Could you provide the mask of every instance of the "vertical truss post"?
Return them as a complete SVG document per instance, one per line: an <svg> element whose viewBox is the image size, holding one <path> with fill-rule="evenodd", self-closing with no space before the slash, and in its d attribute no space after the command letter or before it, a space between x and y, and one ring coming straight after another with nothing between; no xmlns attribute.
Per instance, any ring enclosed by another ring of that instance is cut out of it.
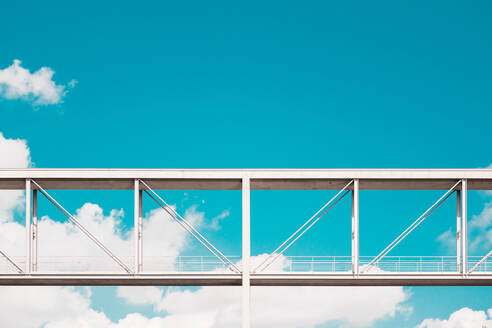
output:
<svg viewBox="0 0 492 328"><path fill-rule="evenodd" d="M359 179L354 179L354 183L352 193L352 273L358 277L359 271Z"/></svg>
<svg viewBox="0 0 492 328"><path fill-rule="evenodd" d="M25 273L27 274L31 273L31 259L32 261L31 254L31 237L32 239L31 230L31 181L28 177L25 181L25 218L26 240L26 246Z"/></svg>
<svg viewBox="0 0 492 328"><path fill-rule="evenodd" d="M250 299L251 295L250 284L250 212L250 177L246 177L242 179L242 323L241 328L250 328Z"/></svg>
<svg viewBox="0 0 492 328"><path fill-rule="evenodd" d="M462 252L461 245L462 241L461 240L462 236L461 229L462 220L461 205L461 190L457 190L456 192L457 200L457 212L456 233L456 260L457 270L458 274L463 272L461 264L462 259L461 258Z"/></svg>
<svg viewBox="0 0 492 328"><path fill-rule="evenodd" d="M139 179L135 179L134 184L134 227L135 249L135 273L140 273L143 269L143 233L142 215L143 211L142 204L142 191L140 187Z"/></svg>
<svg viewBox="0 0 492 328"><path fill-rule="evenodd" d="M462 182L461 201L461 215L462 225L461 230L462 252L462 266L461 270L464 276L468 270L468 266L467 243L467 188L467 180L463 178Z"/></svg>
<svg viewBox="0 0 492 328"><path fill-rule="evenodd" d="M38 203L37 190L33 190L32 193L32 271L36 273L38 266Z"/></svg>

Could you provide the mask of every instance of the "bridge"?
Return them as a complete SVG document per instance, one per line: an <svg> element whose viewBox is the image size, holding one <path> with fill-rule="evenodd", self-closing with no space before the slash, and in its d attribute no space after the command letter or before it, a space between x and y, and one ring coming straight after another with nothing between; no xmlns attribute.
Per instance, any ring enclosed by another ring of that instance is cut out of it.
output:
<svg viewBox="0 0 492 328"><path fill-rule="evenodd" d="M243 286L243 327L249 327L250 286L442 286L492 286L492 251L481 256L468 256L467 219L468 190L492 190L492 169L43 169L32 168L28 169L0 169L0 190L25 190L25 234L26 250L23 256L8 254L0 248L0 285L142 285L197 286L216 285ZM337 190L336 195L330 199L309 218L287 239L258 263L252 263L250 248L250 190ZM423 208L420 216L375 256L359 256L359 195L361 190L441 190L443 194L428 208ZM90 231L51 194L50 190L134 190L134 253L124 257L118 256ZM242 255L227 257L163 198L161 190L242 190ZM89 258L65 257L38 257L37 205L40 194L59 210L101 250L101 257ZM170 258L165 256L147 257L143 256L142 197L149 197L209 252L211 256ZM348 196L351 200L351 256L284 256L285 251L310 229L341 200ZM456 256L396 256L388 254L450 197L456 198ZM279 270L278 261L284 264ZM107 266L108 258L113 265Z"/></svg>

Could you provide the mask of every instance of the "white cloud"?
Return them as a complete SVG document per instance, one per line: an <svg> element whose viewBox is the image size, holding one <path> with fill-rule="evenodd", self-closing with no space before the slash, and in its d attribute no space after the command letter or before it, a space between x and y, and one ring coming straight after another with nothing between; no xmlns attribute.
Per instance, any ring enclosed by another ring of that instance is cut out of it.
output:
<svg viewBox="0 0 492 328"><path fill-rule="evenodd" d="M470 221L469 226L469 231L476 235L472 240L470 246L472 250L488 251L492 245L492 200L485 204L481 212L477 215L473 215Z"/></svg>
<svg viewBox="0 0 492 328"><path fill-rule="evenodd" d="M25 168L30 166L31 164L30 152L26 141L21 139L6 139L0 131L0 168ZM11 220L13 219L14 210L20 209L24 202L23 191L15 190L0 190L0 222Z"/></svg>
<svg viewBox="0 0 492 328"><path fill-rule="evenodd" d="M483 229L491 226L492 224L492 201L488 201L484 206L484 207L481 212L477 215L473 215L469 225L470 225L471 228L478 228Z"/></svg>
<svg viewBox="0 0 492 328"><path fill-rule="evenodd" d="M92 311L89 309L90 303L89 299L71 287L32 287L4 286L0 288L0 326L5 327L27 328L40 327L45 323L69 320L73 320L79 317L88 317Z"/></svg>
<svg viewBox="0 0 492 328"><path fill-rule="evenodd" d="M163 290L157 287L151 286L143 286L145 287L137 286L122 286L117 289L117 296L124 299L131 304L140 304L138 305L147 304L156 304L160 302L163 296Z"/></svg>
<svg viewBox="0 0 492 328"><path fill-rule="evenodd" d="M31 102L36 106L59 104L67 93L66 86L57 84L53 80L54 71L48 67L43 67L33 73L21 66L21 61L16 59L11 66L0 70L0 96L9 99L21 99ZM74 86L77 81L73 80L69 83L70 88Z"/></svg>
<svg viewBox="0 0 492 328"><path fill-rule="evenodd" d="M110 258L94 243L69 221L55 221L47 216L42 216L38 223L38 241L39 271L92 271L123 270ZM144 267L146 271L173 271L176 258L187 245L190 240L188 233L172 220L170 216L162 209L151 210L144 218L143 225L144 247ZM76 216L81 224L95 236L128 266L133 267L133 229L123 234L120 228L121 219L124 214L122 210L112 210L108 215L104 215L103 210L98 204L86 203L76 211ZM23 257L25 247L24 226L16 221L0 222L0 249L13 256ZM193 212L194 216L189 217L185 216L187 220L196 226L200 225L204 216L201 212Z"/></svg>
<svg viewBox="0 0 492 328"><path fill-rule="evenodd" d="M215 230L219 230L220 228L220 222L231 215L229 210L225 210L222 212L213 218L212 218L211 222L210 227Z"/></svg>
<svg viewBox="0 0 492 328"><path fill-rule="evenodd" d="M412 310L402 304L409 298L409 293L401 287L252 287L252 319L254 327L280 327L284 328L305 327L314 327L329 321L340 321L344 326L359 327L366 327L372 325L377 320L393 316L398 312L405 314ZM241 313L240 309L241 287L227 287L203 287L195 291L176 289L170 289L157 300L159 288L146 289L119 287L118 296L125 298L128 302L133 303L153 305L155 310L166 313L165 322L160 322L163 327L175 327L164 325L168 322L180 322L185 319L192 324L186 325L193 327L220 328L240 326ZM281 256L270 269L274 271L280 271L290 265L285 257ZM257 264L265 258L266 254L251 258L252 262Z"/></svg>
<svg viewBox="0 0 492 328"><path fill-rule="evenodd" d="M452 231L451 227L449 229L440 234L436 239L444 248L448 254L454 254L456 251L456 233Z"/></svg>
<svg viewBox="0 0 492 328"><path fill-rule="evenodd" d="M492 327L492 309L488 309L488 315L483 311L475 311L469 308L465 307L451 314L449 318L444 320L433 318L426 319L422 321L418 328L485 328Z"/></svg>
<svg viewBox="0 0 492 328"><path fill-rule="evenodd" d="M252 287L252 321L254 327L280 327L284 328L305 327L314 327L329 321L340 321L344 326L364 327L371 326L376 320L393 316L402 309L402 303L409 297L402 287ZM191 317L197 315L210 318L212 321L208 328L221 328L239 326L241 314L239 301L241 294L241 287L204 287L194 292L178 290L168 292L159 304L158 309L167 313L169 318L187 315Z"/></svg>

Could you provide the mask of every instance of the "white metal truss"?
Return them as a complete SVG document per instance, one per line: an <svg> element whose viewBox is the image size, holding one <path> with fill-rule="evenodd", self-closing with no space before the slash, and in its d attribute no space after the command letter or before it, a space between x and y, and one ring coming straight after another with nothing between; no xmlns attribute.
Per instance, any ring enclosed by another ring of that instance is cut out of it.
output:
<svg viewBox="0 0 492 328"><path fill-rule="evenodd" d="M25 216L26 241L25 270L15 263L16 257L8 257L4 251L0 254L17 273L0 273L0 285L95 285L242 286L242 328L250 328L251 286L451 286L492 286L492 251L483 257L468 256L467 245L467 190L492 190L492 169L266 169L30 169L0 169L0 189L26 190ZM45 189L89 190L93 189L116 190L134 190L134 204L135 260L133 271L92 235L67 211L47 193ZM337 195L326 204L268 257L261 267L250 272L251 240L250 225L251 190L338 190ZM125 272L75 273L42 273L37 271L37 194L39 190L43 195L123 268ZM149 185L158 190L242 190L242 246L241 269L207 240L157 194ZM447 190L450 185L454 186L376 257L359 256L359 190ZM143 262L142 192L147 194L189 233L211 252L218 260L214 260L213 268L226 266L231 272L213 271L190 271L154 272L148 271ZM272 273L258 270L270 265L350 191L352 194L352 254L342 258L299 260L289 258L290 266L298 264L303 266L300 271L295 269ZM444 202L455 191L457 196L456 233L456 257L440 257L436 259L396 257L386 255ZM364 269L377 265L381 267L386 266L391 269L376 272ZM474 265L468 268L468 260ZM315 268L320 265L322 270Z"/></svg>
<svg viewBox="0 0 492 328"><path fill-rule="evenodd" d="M479 267L491 256L492 256L492 250L486 255L478 262L468 271L468 274L470 274L476 270Z"/></svg>
<svg viewBox="0 0 492 328"><path fill-rule="evenodd" d="M360 271L363 273L368 270L372 268L395 247L405 238L427 218L431 214L455 191L455 188L463 181L459 180L461 181L456 182L453 186L419 217L406 229L382 251L368 264Z"/></svg>
<svg viewBox="0 0 492 328"><path fill-rule="evenodd" d="M133 273L127 265L121 260L101 242L80 223L78 219L69 212L61 205L45 190L35 181L31 179L31 181L44 196L57 208L77 227L91 240L100 248L111 258L122 268L128 273ZM29 222L29 226L31 225Z"/></svg>
<svg viewBox="0 0 492 328"><path fill-rule="evenodd" d="M266 269L272 264L294 243L315 224L330 210L349 193L348 187L355 182L352 180L344 186L339 192L326 203L310 218L302 225L278 247L264 260L253 270L253 273L264 271Z"/></svg>
<svg viewBox="0 0 492 328"><path fill-rule="evenodd" d="M216 257L229 269L234 272L239 273L242 271L221 252L201 234L186 220L172 207L161 198L148 184L141 180L138 181L146 188L143 191L149 195L151 199L152 199L164 210L183 228L189 233L206 248L210 252Z"/></svg>
<svg viewBox="0 0 492 328"><path fill-rule="evenodd" d="M0 249L0 255L4 257L12 266L16 268L17 272L22 274L23 273L24 273L22 269L8 256L2 251Z"/></svg>

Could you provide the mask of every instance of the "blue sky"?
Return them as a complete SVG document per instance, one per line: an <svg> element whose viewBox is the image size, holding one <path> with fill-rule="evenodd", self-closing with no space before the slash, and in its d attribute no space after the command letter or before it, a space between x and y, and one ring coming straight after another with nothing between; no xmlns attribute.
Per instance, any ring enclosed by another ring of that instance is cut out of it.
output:
<svg viewBox="0 0 492 328"><path fill-rule="evenodd" d="M490 2L440 1L368 2L249 2L245 4L225 2L94 2L32 2L2 4L0 12L0 71L17 61L32 74L45 66L55 72L51 81L65 89L52 104L40 104L33 92L10 97L0 74L0 131L6 139L26 139L33 167L214 168L477 168L492 165L490 146L492 139L492 78L492 27ZM252 192L252 255L269 252L332 196L334 192ZM374 255L439 197L441 192L402 192L361 192L361 255ZM368 323L370 327L416 326L427 318L446 318L465 306L481 312L491 309L490 288L455 288L407 288L408 299L398 304L410 309ZM204 216L202 224L208 236L230 255L240 253L240 193L233 192L171 192L164 195L183 212L193 207ZM289 255L349 255L350 205L347 198L289 251ZM450 200L396 250L394 255L452 255L450 248L436 238L454 227L455 201ZM112 209L123 209L121 230L132 229L132 194L128 192L55 192L73 213L88 201L100 206L107 217ZM92 288L91 306L116 321L135 311L149 317L167 315L148 305L135 305L116 295L116 288ZM490 224L470 231L471 239L492 228L492 197L487 193L470 192L469 217ZM491 248L492 240L479 240L470 253L481 256ZM207 254L190 241L180 254ZM64 219L44 202L40 208L56 222ZM215 231L209 223L226 210L230 213ZM340 326L344 322L330 322L319 327ZM146 213L155 207L149 202L144 204Z"/></svg>

